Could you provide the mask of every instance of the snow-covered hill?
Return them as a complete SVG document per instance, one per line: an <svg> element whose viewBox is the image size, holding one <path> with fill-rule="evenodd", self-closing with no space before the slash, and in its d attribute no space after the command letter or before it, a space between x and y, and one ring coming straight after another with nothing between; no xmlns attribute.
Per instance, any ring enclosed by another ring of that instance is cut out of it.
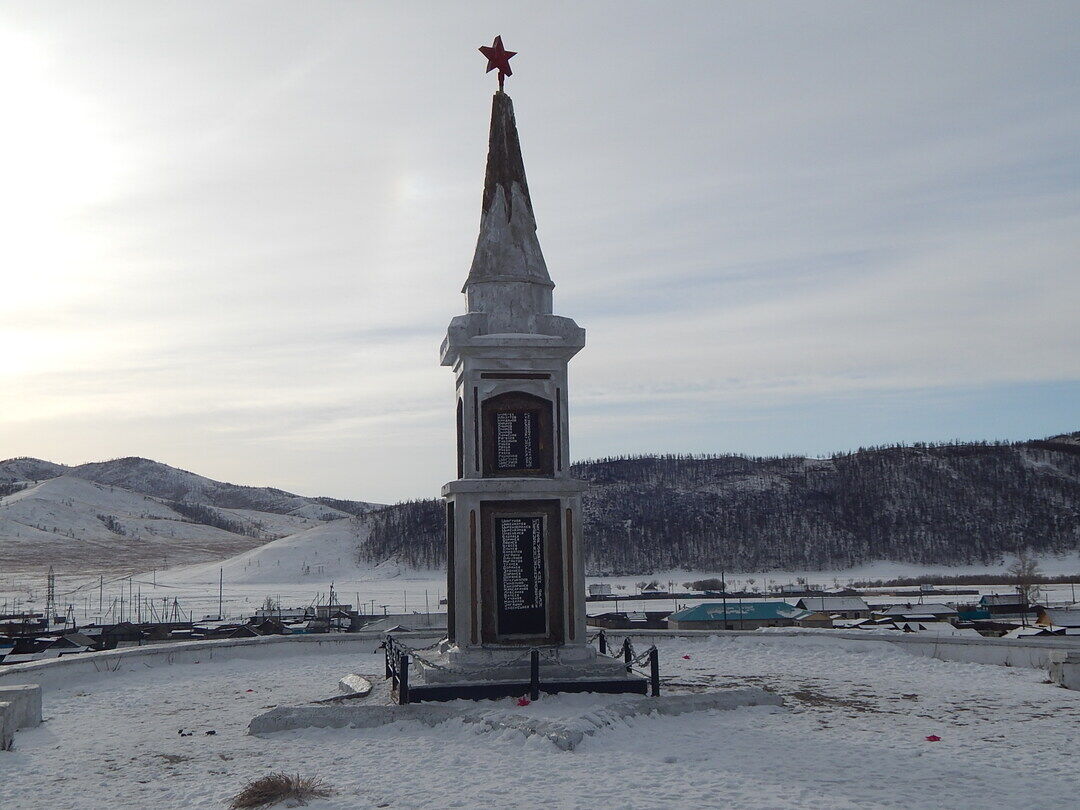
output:
<svg viewBox="0 0 1080 810"><path fill-rule="evenodd" d="M0 484L35 482L58 476L68 472L70 468L38 459L21 457L0 462Z"/></svg>
<svg viewBox="0 0 1080 810"><path fill-rule="evenodd" d="M116 487L106 486L64 474L0 498L0 564L6 571L33 568L51 564L59 567L106 571L149 563L157 567L182 560L208 559L250 548L262 539L192 521L159 500Z"/></svg>
<svg viewBox="0 0 1080 810"><path fill-rule="evenodd" d="M170 572L167 581L177 584L218 583L219 571L231 586L240 585L282 584L296 585L309 582L319 586L329 581L346 582L395 577L407 571L391 559L374 564L358 563L357 548L367 540L369 530L367 518L360 517L343 519L313 527L252 549L224 561L201 564Z"/></svg>
<svg viewBox="0 0 1080 810"><path fill-rule="evenodd" d="M31 458L18 458L0 461L0 483L35 482L65 474L171 501L196 503L222 508L255 510L283 514L304 510L303 516L322 520L363 513L380 505L367 502L305 497L275 488L244 486L218 481L145 458L128 457L104 462L95 462L71 467Z"/></svg>
<svg viewBox="0 0 1080 810"><path fill-rule="evenodd" d="M31 458L18 458L0 462L0 571L38 570L52 564L59 570L89 572L134 571L221 559L277 539L362 515L377 505L364 502L305 497L273 488L246 487L220 482L147 459L133 458L69 467Z"/></svg>

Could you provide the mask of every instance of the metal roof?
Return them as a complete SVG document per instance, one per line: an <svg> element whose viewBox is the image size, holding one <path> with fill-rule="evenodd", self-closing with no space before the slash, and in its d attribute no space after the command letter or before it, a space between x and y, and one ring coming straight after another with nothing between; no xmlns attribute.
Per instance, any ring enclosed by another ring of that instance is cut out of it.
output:
<svg viewBox="0 0 1080 810"><path fill-rule="evenodd" d="M805 609L819 611L866 611L870 608L861 597L843 596L819 596L815 595L800 598L796 605Z"/></svg>
<svg viewBox="0 0 1080 810"><path fill-rule="evenodd" d="M764 621L778 619L799 619L811 613L784 602L773 602L729 600L725 603L705 603L683 609L670 615L669 618L682 622L707 621Z"/></svg>
<svg viewBox="0 0 1080 810"><path fill-rule="evenodd" d="M979 601L979 604L986 605L1003 605L1026 604L1026 600L1018 593L1009 593L1005 594L987 594L982 596Z"/></svg>
<svg viewBox="0 0 1080 810"><path fill-rule="evenodd" d="M1046 608L1040 614L1038 623L1043 624L1044 617L1051 624L1056 627L1080 627L1080 610L1070 609L1062 609Z"/></svg>
<svg viewBox="0 0 1080 810"><path fill-rule="evenodd" d="M913 616L952 615L958 612L954 607L939 603L911 604L906 603L891 605L883 609L875 609L875 613L888 616Z"/></svg>

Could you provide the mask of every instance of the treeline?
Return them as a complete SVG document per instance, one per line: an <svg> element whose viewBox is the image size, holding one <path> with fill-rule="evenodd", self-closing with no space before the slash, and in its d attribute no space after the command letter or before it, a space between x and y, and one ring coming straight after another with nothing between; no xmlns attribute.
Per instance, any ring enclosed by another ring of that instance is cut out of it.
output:
<svg viewBox="0 0 1080 810"><path fill-rule="evenodd" d="M360 547L361 560L377 562L393 557L415 568L435 568L445 566L445 528L444 507L441 501L431 500L414 500L386 507L369 513L367 520L370 528L369 540Z"/></svg>
<svg viewBox="0 0 1080 810"><path fill-rule="evenodd" d="M371 511L370 504L348 500L343 500L330 497L315 497L314 501L321 504L355 516L361 516Z"/></svg>
<svg viewBox="0 0 1080 810"><path fill-rule="evenodd" d="M919 564L987 564L1022 546L1033 552L1066 552L1080 547L1080 461L1075 436L1027 443L950 443L870 448L822 459L725 456L656 456L618 457L578 463L572 473L591 484L583 504L587 570L594 574L631 574L674 569L734 571L843 568L878 559ZM395 505L374 514L372 536L363 553L372 560L394 555L407 564L426 567L443 564L444 550L442 503L432 500Z"/></svg>
<svg viewBox="0 0 1080 810"><path fill-rule="evenodd" d="M169 507L192 522L215 527L236 534L244 535L262 539L266 539L258 526L245 523L227 518L215 509L202 504L180 501L168 502Z"/></svg>
<svg viewBox="0 0 1080 810"><path fill-rule="evenodd" d="M929 575L906 577L898 577L890 579L865 580L852 582L851 586L856 588L899 587L909 587L927 584L940 586L989 585L998 585L1004 582L1020 583L1021 579L1015 573L1006 572L1002 574L980 574L939 576ZM1080 571L1072 574L1048 575L1038 573L1022 578L1026 581L1036 584L1059 584L1080 583Z"/></svg>

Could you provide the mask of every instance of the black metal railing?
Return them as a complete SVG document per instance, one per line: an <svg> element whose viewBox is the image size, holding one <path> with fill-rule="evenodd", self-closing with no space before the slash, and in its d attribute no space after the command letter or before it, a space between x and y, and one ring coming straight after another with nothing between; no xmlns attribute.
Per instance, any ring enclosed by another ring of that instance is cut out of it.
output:
<svg viewBox="0 0 1080 810"><path fill-rule="evenodd" d="M614 652L605 630L601 629L596 637L599 653L616 659L622 658L627 673L636 672L649 678L651 696L658 696L660 691L658 651L655 644L639 655L635 654L635 650L631 637L626 636ZM649 673L634 669L636 665L642 663L646 658L649 663Z"/></svg>
<svg viewBox="0 0 1080 810"><path fill-rule="evenodd" d="M381 645L385 656L385 678L391 681L392 695L400 706L410 704L410 665L414 658L419 659L425 666L442 667L422 657L419 653L388 634ZM626 673L635 673L648 678L651 696L659 696L660 690L658 650L655 645L637 655L630 637L625 637L616 651L612 652L605 633L601 631L597 638L601 654L622 660ZM529 673L528 696L530 700L538 700L541 689L540 668L541 657L548 659L551 663L560 664L559 659L549 650L530 648L512 662L503 662L491 668L493 672L505 668L509 663L520 662L527 654L529 661ZM419 693L431 688L419 685L417 697L420 701L426 699ZM647 660L648 672L638 669Z"/></svg>
<svg viewBox="0 0 1080 810"><path fill-rule="evenodd" d="M409 674L410 656L409 649L388 634L385 638L382 645L385 655L385 677L391 680L392 694L400 705L407 705L409 701Z"/></svg>

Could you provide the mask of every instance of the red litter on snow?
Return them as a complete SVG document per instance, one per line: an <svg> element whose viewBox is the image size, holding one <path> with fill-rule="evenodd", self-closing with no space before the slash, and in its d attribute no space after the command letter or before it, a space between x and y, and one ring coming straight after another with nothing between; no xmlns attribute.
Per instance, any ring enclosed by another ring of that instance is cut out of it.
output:
<svg viewBox="0 0 1080 810"><path fill-rule="evenodd" d="M939 741L943 738L937 735L932 734L924 738L928 741L934 742Z"/></svg>
<svg viewBox="0 0 1080 810"><path fill-rule="evenodd" d="M684 660L690 660L691 658L691 656L687 654L682 656Z"/></svg>
<svg viewBox="0 0 1080 810"><path fill-rule="evenodd" d="M522 696L517 700L516 705L522 707L530 705L531 701L526 697Z"/></svg>

